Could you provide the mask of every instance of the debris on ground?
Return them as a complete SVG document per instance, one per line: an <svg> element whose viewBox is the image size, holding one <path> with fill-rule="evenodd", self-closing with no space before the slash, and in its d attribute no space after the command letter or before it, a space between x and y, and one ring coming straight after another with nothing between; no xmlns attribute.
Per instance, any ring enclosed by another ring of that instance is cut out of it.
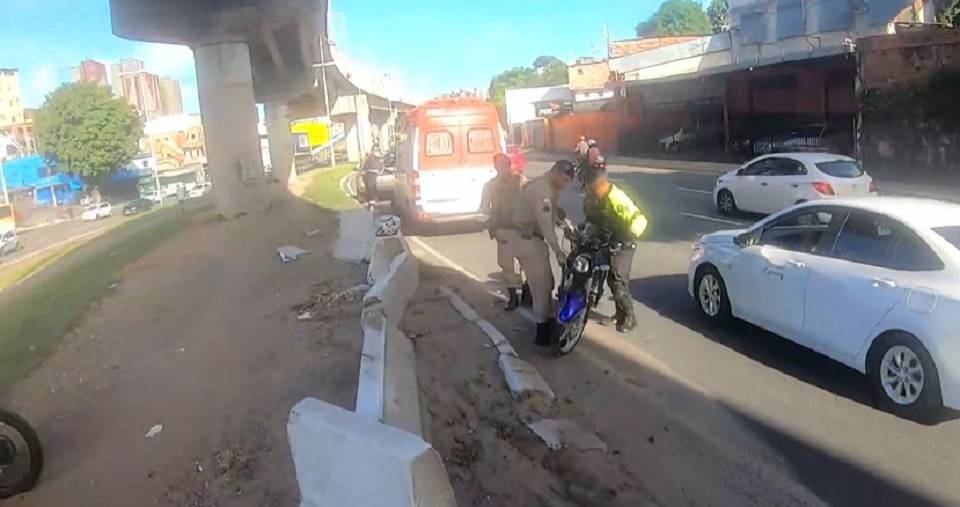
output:
<svg viewBox="0 0 960 507"><path fill-rule="evenodd" d="M360 284L344 288L334 283L328 282L323 282L314 286L309 300L292 306L291 310L297 313L297 321L321 320L330 317L331 311L342 310L350 305L360 303L371 286L367 284Z"/></svg>
<svg viewBox="0 0 960 507"><path fill-rule="evenodd" d="M544 419L527 425L551 450L570 448L583 451L596 450L607 451L607 446L596 434L585 429L573 420L567 419Z"/></svg>
<svg viewBox="0 0 960 507"><path fill-rule="evenodd" d="M277 253L282 263L287 263L292 262L309 253L309 251L292 245L285 245L277 248Z"/></svg>
<svg viewBox="0 0 960 507"><path fill-rule="evenodd" d="M375 229L375 236L379 237L396 236L401 227L401 219L395 215L383 215L376 218Z"/></svg>
<svg viewBox="0 0 960 507"><path fill-rule="evenodd" d="M314 228L316 229L305 229L304 234L308 237L315 237L322 234L322 230L318 228Z"/></svg>
<svg viewBox="0 0 960 507"><path fill-rule="evenodd" d="M152 438L162 432L164 428L162 424L157 424L152 426L145 435L145 438Z"/></svg>

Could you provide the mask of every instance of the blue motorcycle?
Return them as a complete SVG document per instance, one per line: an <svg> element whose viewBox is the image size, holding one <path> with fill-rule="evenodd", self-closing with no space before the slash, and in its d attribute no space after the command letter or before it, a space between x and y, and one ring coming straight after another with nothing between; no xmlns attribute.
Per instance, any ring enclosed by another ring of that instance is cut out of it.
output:
<svg viewBox="0 0 960 507"><path fill-rule="evenodd" d="M556 319L560 327L559 337L554 341L554 350L557 355L565 355L571 352L581 340L590 312L600 303L610 270L611 253L621 246L612 241L609 233L604 233L587 223L574 228L570 227L565 228L564 235L572 244L571 252L563 266L561 282L559 289L559 308Z"/></svg>

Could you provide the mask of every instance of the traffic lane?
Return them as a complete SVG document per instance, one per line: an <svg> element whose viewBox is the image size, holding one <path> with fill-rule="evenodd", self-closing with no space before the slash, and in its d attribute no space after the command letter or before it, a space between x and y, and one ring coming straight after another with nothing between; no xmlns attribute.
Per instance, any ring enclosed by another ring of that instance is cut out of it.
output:
<svg viewBox="0 0 960 507"><path fill-rule="evenodd" d="M637 310L642 325L635 333L624 337L623 344L641 350L670 367L678 377L698 385L748 418L778 430L765 432L772 444L783 447L786 459L825 496L842 503L860 504L862 498L908 497L917 502L960 503L957 475L952 464L960 446L960 428L955 420L926 428L874 409L867 398L863 376L828 359L747 324L716 330L704 327L686 290L686 266L689 254L689 242L674 239L709 231L714 223L668 218L685 210L678 194L660 195L665 188L657 177L634 175L637 193L647 197L644 203L651 215L664 217L660 239L650 237L640 245L632 274L631 289L639 304ZM448 238L427 238L429 244L492 285L490 274L497 272L494 245L482 235L465 235ZM823 466L815 453L797 452L799 443L841 458L833 468ZM842 476L850 481L842 488L834 487L833 476Z"/></svg>
<svg viewBox="0 0 960 507"><path fill-rule="evenodd" d="M18 240L21 245L20 249L0 259L0 269L5 265L12 264L41 250L69 241L74 238L102 229L118 225L124 220L120 214L116 213L108 218L95 221L89 221L75 220L28 231L18 233Z"/></svg>

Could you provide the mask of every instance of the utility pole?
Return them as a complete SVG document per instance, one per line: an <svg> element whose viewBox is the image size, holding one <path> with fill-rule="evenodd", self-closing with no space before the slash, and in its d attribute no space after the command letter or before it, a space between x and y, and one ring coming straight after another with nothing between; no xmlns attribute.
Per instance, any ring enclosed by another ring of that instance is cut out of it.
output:
<svg viewBox="0 0 960 507"><path fill-rule="evenodd" d="M328 86L326 72L326 68L329 64L325 62L325 53L323 47L323 41L320 41L320 60L319 64L315 64L314 67L319 67L321 71L321 77L323 89L324 104L328 119L328 131L329 155L331 167L336 166L333 137L333 125L332 114L329 98ZM329 40L324 37L329 45Z"/></svg>

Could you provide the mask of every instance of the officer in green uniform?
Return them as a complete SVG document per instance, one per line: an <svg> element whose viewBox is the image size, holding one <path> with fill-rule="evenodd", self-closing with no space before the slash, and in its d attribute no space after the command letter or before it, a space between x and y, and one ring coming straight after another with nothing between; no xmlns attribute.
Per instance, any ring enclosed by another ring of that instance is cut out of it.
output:
<svg viewBox="0 0 960 507"><path fill-rule="evenodd" d="M584 173L587 191L584 200L584 214L587 220L602 231L610 233L613 241L622 245L611 257L611 269L607 281L615 301L616 313L614 318L618 332L626 332L635 328L637 324L634 313L633 302L628 287L628 283L637 242L647 229L648 219L642 211L626 193L608 180L606 172L591 168Z"/></svg>

